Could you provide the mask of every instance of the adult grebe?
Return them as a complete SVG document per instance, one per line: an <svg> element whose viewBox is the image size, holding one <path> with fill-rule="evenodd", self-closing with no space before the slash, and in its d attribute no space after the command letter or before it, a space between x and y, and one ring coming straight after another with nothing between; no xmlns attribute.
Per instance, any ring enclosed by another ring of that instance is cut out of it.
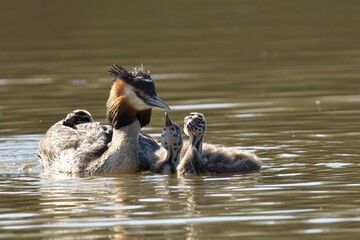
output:
<svg viewBox="0 0 360 240"><path fill-rule="evenodd" d="M210 144L203 144L204 135L206 131L206 123L204 115L200 113L194 112L185 117L184 122L184 131L190 138L189 142L191 151L191 156L196 159L201 159L200 164L202 164L205 172L218 173L224 173L247 172L259 170L261 167L261 162L255 154L244 152L227 147L221 147ZM181 158L180 163L190 161L189 152L185 152L185 149Z"/></svg>
<svg viewBox="0 0 360 240"><path fill-rule="evenodd" d="M151 168L151 171L158 173L168 174L175 173L179 162L179 156L182 148L183 142L181 131L179 125L171 120L167 113L165 113L165 121L161 137L161 142L162 148L155 152L155 155L158 156L158 159ZM163 151L164 148L167 151Z"/></svg>
<svg viewBox="0 0 360 240"><path fill-rule="evenodd" d="M156 107L166 109L170 108L157 96L155 86L150 76L149 72L142 67L135 67L133 71L129 72L124 68L114 64L109 70L110 74L115 77L107 103L107 117L111 126L102 125L98 122L94 122L90 114L85 110L75 111L67 116L67 118L56 123L49 129L39 144L39 151L40 163L44 171L70 173L100 174L129 173L137 172L141 170L141 163L139 159L140 151L138 145L142 146L141 154L146 156L146 150L153 151L159 147L149 136L140 134L140 128L150 123L151 113L151 108Z"/></svg>

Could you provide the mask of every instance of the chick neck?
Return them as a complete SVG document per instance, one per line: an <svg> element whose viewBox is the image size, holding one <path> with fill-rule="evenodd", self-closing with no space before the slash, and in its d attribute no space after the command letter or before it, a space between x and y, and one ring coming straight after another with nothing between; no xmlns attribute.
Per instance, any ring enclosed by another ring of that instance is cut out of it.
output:
<svg viewBox="0 0 360 240"><path fill-rule="evenodd" d="M204 135L202 134L198 136L192 135L194 134L189 133L189 140L191 145L195 147L200 154L202 154L202 150L203 140Z"/></svg>
<svg viewBox="0 0 360 240"><path fill-rule="evenodd" d="M180 152L181 151L172 149L172 147L169 147L167 150L167 154L165 160L163 161L163 165L167 164L170 165L171 173L175 173L176 171L176 169L179 163L179 158Z"/></svg>

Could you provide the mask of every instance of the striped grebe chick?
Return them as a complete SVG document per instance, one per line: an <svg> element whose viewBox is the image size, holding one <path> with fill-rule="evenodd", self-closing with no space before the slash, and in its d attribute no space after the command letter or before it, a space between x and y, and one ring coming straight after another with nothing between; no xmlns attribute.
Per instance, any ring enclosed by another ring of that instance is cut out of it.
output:
<svg viewBox="0 0 360 240"><path fill-rule="evenodd" d="M39 153L40 163L44 171L81 174L103 174L132 173L141 171L140 153L146 156L148 151L153 153L158 147L155 141L149 137L140 133L140 128L150 123L151 113L151 108L156 107L166 109L170 108L157 95L154 83L151 78L149 72L142 67L136 67L130 72L118 65L114 65L109 70L110 74L115 77L110 92L106 106L107 112L107 116L110 126L101 124L93 121L91 115L86 111L82 110L71 113L64 119L54 124L40 141L39 146ZM138 148L142 148L141 152Z"/></svg>
<svg viewBox="0 0 360 240"><path fill-rule="evenodd" d="M87 111L83 109L77 109L68 114L64 120L63 121L63 125L66 126L73 128L76 128L76 125L85 123L94 122L94 121L90 113Z"/></svg>
<svg viewBox="0 0 360 240"><path fill-rule="evenodd" d="M169 174L176 173L176 168L179 163L179 156L182 148L183 142L182 134L179 125L172 121L168 114L165 112L165 121L161 137L161 146L167 151L162 151L160 150L155 153L158 156L159 160L152 166L151 171L158 173Z"/></svg>
<svg viewBox="0 0 360 240"><path fill-rule="evenodd" d="M199 155L195 155L198 159L201 155L201 159L200 163L203 164L204 171L212 173L224 173L247 172L258 170L261 168L261 162L255 154L240 151L232 148L220 146L216 146L211 144L203 144L204 136L206 129L206 123L205 118L203 114L194 112L189 114L184 120L184 131L189 137L189 141L190 147L195 147ZM181 159L181 162L186 157L186 153Z"/></svg>
<svg viewBox="0 0 360 240"><path fill-rule="evenodd" d="M202 154L202 148L204 136L206 132L207 126L206 124L204 115L200 113L196 112L193 112L184 118L184 127L183 129L186 135L189 136L189 140L191 145L193 145L197 149L200 154Z"/></svg>
<svg viewBox="0 0 360 240"><path fill-rule="evenodd" d="M181 157L180 162L177 168L177 172L178 176L184 176L187 174L198 174L205 173L209 172L205 164L203 163L202 152L203 139L206 131L206 124L204 116L200 113L194 112L186 116L184 120L184 131L187 136L189 136L189 146L184 150L184 155Z"/></svg>

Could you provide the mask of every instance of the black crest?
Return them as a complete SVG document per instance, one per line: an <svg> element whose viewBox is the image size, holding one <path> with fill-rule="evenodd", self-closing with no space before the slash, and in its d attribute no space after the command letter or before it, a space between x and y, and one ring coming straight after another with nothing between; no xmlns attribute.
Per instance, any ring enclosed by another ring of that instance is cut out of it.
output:
<svg viewBox="0 0 360 240"><path fill-rule="evenodd" d="M122 79L126 82L130 84L130 83L140 81L147 81L152 82L151 75L150 77L150 72L144 69L143 65L134 67L133 71L129 72L123 67L116 64L113 64L108 70L109 74L114 77Z"/></svg>
<svg viewBox="0 0 360 240"><path fill-rule="evenodd" d="M110 75L115 77L115 81L118 79L120 79L142 91L146 92L148 95L152 96L156 96L156 92L154 83L152 79L151 80L150 72L144 69L143 65L134 67L133 71L129 72L123 67L116 64L115 64L109 68L108 71Z"/></svg>
<svg viewBox="0 0 360 240"><path fill-rule="evenodd" d="M133 75L130 73L123 67L116 64L113 64L108 70L108 71L111 76L115 77L115 81L118 77L119 78L123 80L127 83L129 84L133 83L134 79Z"/></svg>
<svg viewBox="0 0 360 240"><path fill-rule="evenodd" d="M137 80L139 81L143 80L148 81L152 81L150 74L150 72L144 69L143 65L141 63L141 66L138 66L134 67L133 71L131 73L133 76L136 82Z"/></svg>

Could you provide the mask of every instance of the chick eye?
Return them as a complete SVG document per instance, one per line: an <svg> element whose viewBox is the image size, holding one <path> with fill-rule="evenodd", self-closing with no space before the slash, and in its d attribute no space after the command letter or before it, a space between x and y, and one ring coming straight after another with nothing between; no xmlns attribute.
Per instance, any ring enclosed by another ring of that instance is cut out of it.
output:
<svg viewBox="0 0 360 240"><path fill-rule="evenodd" d="M135 93L138 97L140 94L140 92L136 90Z"/></svg>

